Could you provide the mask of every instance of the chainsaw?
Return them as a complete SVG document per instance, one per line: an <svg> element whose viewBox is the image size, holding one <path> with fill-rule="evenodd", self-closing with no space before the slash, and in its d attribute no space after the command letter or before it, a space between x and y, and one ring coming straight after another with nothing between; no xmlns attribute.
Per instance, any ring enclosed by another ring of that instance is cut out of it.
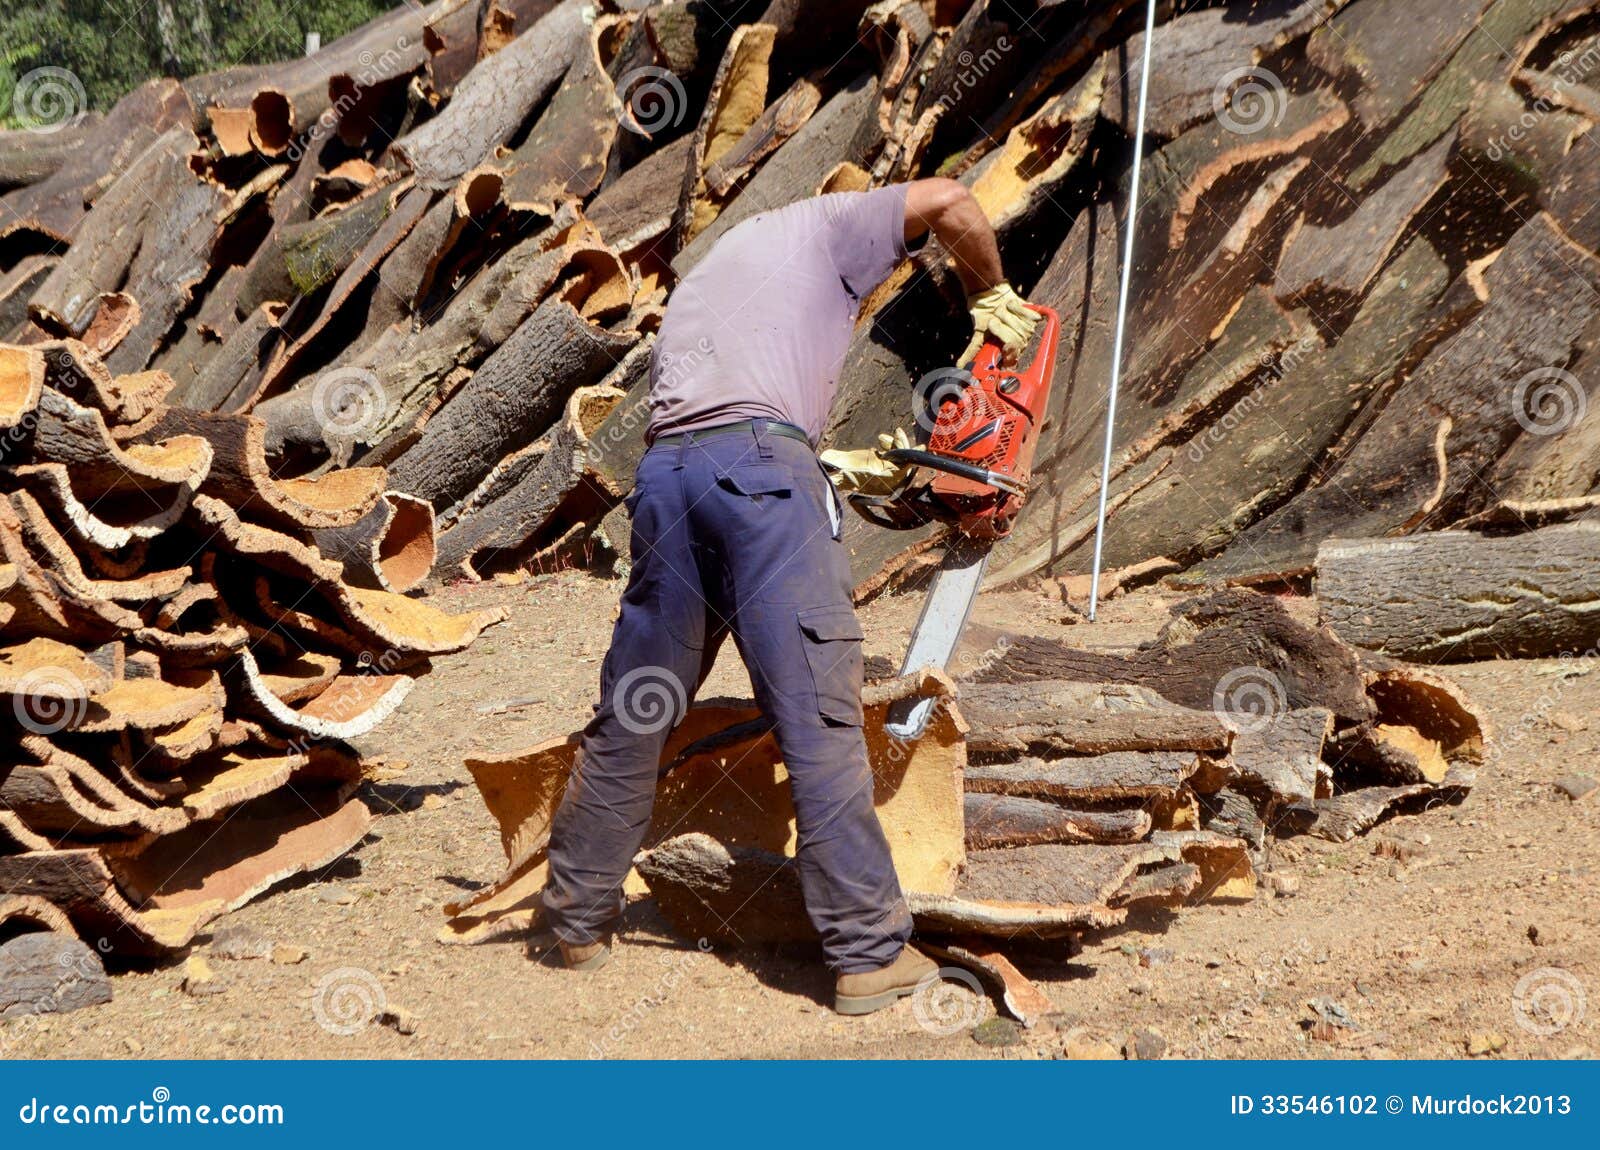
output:
<svg viewBox="0 0 1600 1150"><path fill-rule="evenodd" d="M1037 434L1049 401L1059 338L1059 317L1052 308L1029 304L1042 317L1041 332L1031 362L1010 370L1004 365L1004 349L993 339L984 340L968 371L948 370L926 377L932 386L918 386L919 424L928 434L921 446L885 449L881 457L908 469L906 477L888 494L851 493L849 503L869 522L891 529L909 529L938 521L953 529L911 638L900 672L904 676L931 666L945 667L953 655L979 589L993 542L1008 535L1028 495ZM934 698L911 697L892 704L886 726L891 737L907 741L921 736L934 709Z"/></svg>

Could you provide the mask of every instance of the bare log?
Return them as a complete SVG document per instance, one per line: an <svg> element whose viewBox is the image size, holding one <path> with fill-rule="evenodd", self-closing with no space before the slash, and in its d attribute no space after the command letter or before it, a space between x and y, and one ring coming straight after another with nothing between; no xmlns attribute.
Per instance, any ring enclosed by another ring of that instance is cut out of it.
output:
<svg viewBox="0 0 1600 1150"><path fill-rule="evenodd" d="M1023 753L1057 753L1095 754L1133 750L1225 750L1232 735L1218 714L1174 705L1147 688L1043 680L1003 685L976 685L963 688L959 706L972 729L968 736L969 749L976 754Z"/></svg>
<svg viewBox="0 0 1600 1150"><path fill-rule="evenodd" d="M1600 640L1592 574L1600 554L1600 522L1553 526L1506 538L1491 538L1468 532L1436 532L1397 539L1329 540L1319 548L1317 589L1322 620L1351 643L1395 656L1430 663L1484 658L1540 657L1587 649Z"/></svg>
<svg viewBox="0 0 1600 1150"><path fill-rule="evenodd" d="M66 1013L112 1001L112 988L98 953L73 935L51 932L28 933L0 944L0 1020Z"/></svg>
<svg viewBox="0 0 1600 1150"><path fill-rule="evenodd" d="M969 791L965 799L966 844L969 850L1044 844L1103 843L1111 844L1137 842L1149 833L1151 822L1149 814L1141 809L1109 810L1075 810L1051 802L1012 796L976 793Z"/></svg>

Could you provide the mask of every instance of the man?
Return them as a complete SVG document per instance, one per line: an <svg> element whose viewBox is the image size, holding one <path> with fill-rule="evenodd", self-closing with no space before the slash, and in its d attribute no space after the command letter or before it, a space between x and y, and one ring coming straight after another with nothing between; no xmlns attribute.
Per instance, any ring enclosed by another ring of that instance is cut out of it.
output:
<svg viewBox="0 0 1600 1150"><path fill-rule="evenodd" d="M913 926L876 813L862 726L862 632L853 612L848 558L839 540L839 504L815 454L861 301L908 255L907 245L932 232L951 255L970 300L975 329L967 357L992 333L1014 352L1027 342L1036 317L1004 280L994 232L971 193L953 180L931 179L864 192L824 195L754 217L729 230L675 290L652 356L649 441L630 497L633 566L601 677L602 700L584 733L577 765L552 826L545 906L568 967L594 970L609 957L608 933L622 910L622 884L650 820L661 748L712 667L722 641L731 634L750 673L757 704L771 721L789 773L797 824L797 864L808 913L836 979L836 1010L866 1014L911 993L937 967L906 944Z"/></svg>

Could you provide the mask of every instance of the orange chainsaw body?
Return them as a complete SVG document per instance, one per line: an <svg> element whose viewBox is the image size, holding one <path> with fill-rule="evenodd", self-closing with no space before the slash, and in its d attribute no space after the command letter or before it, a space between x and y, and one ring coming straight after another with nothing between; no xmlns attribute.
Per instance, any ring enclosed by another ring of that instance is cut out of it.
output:
<svg viewBox="0 0 1600 1150"><path fill-rule="evenodd" d="M976 539L998 539L1008 534L1027 496L1039 425L1044 417L1052 385L1059 335L1059 317L1052 308L1029 305L1043 316L1043 331L1031 363L1012 369L1004 366L1002 346L992 340L985 340L971 365L971 383L957 395L944 395L934 416L934 427L924 450L926 454L982 470L992 481L936 468L927 497L944 511L963 535Z"/></svg>

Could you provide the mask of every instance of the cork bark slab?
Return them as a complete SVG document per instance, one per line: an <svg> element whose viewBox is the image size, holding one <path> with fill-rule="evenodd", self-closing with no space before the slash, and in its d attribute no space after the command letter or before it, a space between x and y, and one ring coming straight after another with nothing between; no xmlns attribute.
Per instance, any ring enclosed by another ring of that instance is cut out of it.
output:
<svg viewBox="0 0 1600 1150"><path fill-rule="evenodd" d="M585 41L585 4L578 0L564 0L501 49L486 57L459 82L444 113L397 140L392 147L425 187L449 187L466 172L492 159L496 148L512 136L530 112L545 100L583 49Z"/></svg>
<svg viewBox="0 0 1600 1150"><path fill-rule="evenodd" d="M517 459L511 469L520 475L513 483L510 473L502 473L493 499L488 491L468 493L468 506L438 540L436 566L440 572L478 578L480 564L486 567L497 558L515 556L520 549L559 517L582 520L617 499L592 461L598 454L591 439L606 419L625 399L615 388L598 386L579 389L567 403L565 413L548 438L545 446Z"/></svg>
<svg viewBox="0 0 1600 1150"><path fill-rule="evenodd" d="M46 363L43 351L37 347L29 348L0 344L0 428L13 428L37 407L41 397L45 374Z"/></svg>
<svg viewBox="0 0 1600 1150"><path fill-rule="evenodd" d="M1256 0L1245 5L1187 13L1157 28L1151 48L1151 66L1145 128L1153 135L1170 138L1213 113L1219 78L1249 69L1289 42L1308 35L1343 4L1323 0ZM1108 68L1122 82L1110 88L1103 116L1130 134L1135 126L1138 66L1144 52L1144 35L1140 31L1109 53Z"/></svg>
<svg viewBox="0 0 1600 1150"><path fill-rule="evenodd" d="M354 639L406 654L440 654L462 649L471 643L484 628L504 618L504 611L499 609L452 615L427 604L392 592L352 587L342 581L342 568L318 555L314 549L291 537L265 528L241 522L225 502L203 495L196 498L195 511L221 547L242 558L309 582L330 604ZM265 604L278 618L294 614L295 608L269 601Z"/></svg>
<svg viewBox="0 0 1600 1150"><path fill-rule="evenodd" d="M195 491L210 473L214 456L211 444L199 435L175 430L146 436L140 443L123 445L114 440L100 410L82 405L55 389L45 388L40 398L32 448L34 462L62 464L70 469L73 489L82 500L176 486Z"/></svg>
<svg viewBox="0 0 1600 1150"><path fill-rule="evenodd" d="M112 985L105 973L99 954L69 933L32 932L0 943L0 1020L67 1013L90 1006L108 1003L112 998Z"/></svg>
<svg viewBox="0 0 1600 1150"><path fill-rule="evenodd" d="M1122 751L1095 755L1076 755L1050 759L1023 758L1012 762L969 766L965 773L965 790L975 793L1051 799L1063 803L1089 803L1150 800L1174 796L1202 766L1202 756L1193 751Z"/></svg>
<svg viewBox="0 0 1600 1150"><path fill-rule="evenodd" d="M1150 815L1142 809L1103 810L1077 810L1037 799L972 791L970 785L964 801L965 840L969 850L1048 844L1096 843L1111 844L1136 842L1150 832Z"/></svg>
<svg viewBox="0 0 1600 1150"><path fill-rule="evenodd" d="M341 119L363 91L418 70L426 58L422 26L443 5L441 0L427 7L407 5L389 12L322 46L317 52L281 63L238 66L186 79L184 86L197 106L248 109L248 137L254 149L272 157L286 152L297 134L312 128L335 107ZM345 140L351 144L361 143L360 135Z"/></svg>
<svg viewBox="0 0 1600 1150"><path fill-rule="evenodd" d="M505 199L511 210L551 215L562 200L587 198L600 186L610 153L623 123L632 118L617 93L612 75L607 73L617 47L633 16L600 15L586 29L584 40L561 82L525 139L504 161L507 168Z"/></svg>
<svg viewBox="0 0 1600 1150"><path fill-rule="evenodd" d="M276 479L265 453L266 426L260 419L245 415L220 415L170 409L138 433L140 443L171 437L201 438L214 450L214 461L199 490L242 509L252 520L301 530L350 526L371 511L380 499L387 481L383 470L375 468L347 468L330 471L318 477Z"/></svg>
<svg viewBox="0 0 1600 1150"><path fill-rule="evenodd" d="M252 652L247 649L239 653L238 663L246 699L275 728L319 739L347 740L367 734L397 709L413 687L413 680L407 676L358 673L338 676L322 684L310 699L297 706L274 690L275 684L263 674Z"/></svg>
<svg viewBox="0 0 1600 1150"><path fill-rule="evenodd" d="M402 492L389 489L371 512L349 527L319 530L312 534L320 554L342 564L347 581L403 594L419 587L431 571L436 557L435 512L430 502Z"/></svg>
<svg viewBox="0 0 1600 1150"><path fill-rule="evenodd" d="M390 482L395 488L430 501L438 510L469 494L497 460L530 441L530 433L553 425L577 389L597 383L622 357L637 336L614 334L590 322L563 298L547 298L489 357L429 421L414 444L390 466ZM608 254L607 278L627 278L620 265Z"/></svg>
<svg viewBox="0 0 1600 1150"><path fill-rule="evenodd" d="M11 192L0 199L0 240L17 233L37 233L57 242L70 242L98 193L111 186L170 128L192 124L195 110L179 83L166 79L148 81L123 97L86 136L82 147L71 153L49 178Z"/></svg>
<svg viewBox="0 0 1600 1150"><path fill-rule="evenodd" d="M672 767L658 795L652 827L661 839L698 832L711 837L722 851L759 852L739 857L745 861L793 857L795 831L786 775L775 742L752 707L719 703L696 703L667 740L661 762ZM500 830L508 861L506 874L483 892L445 909L450 917L440 941L476 943L528 928L543 916L539 898L546 879L545 851L550 825L577 752L576 734L493 760L468 760L467 766ZM881 731L887 703L868 708L865 726L875 781L875 805L905 886L948 893L964 855L960 776L965 757L954 712L941 707L924 738L909 746L891 741ZM629 893L644 893L641 881L630 878Z"/></svg>
<svg viewBox="0 0 1600 1150"><path fill-rule="evenodd" d="M1287 708L1326 707L1344 722L1363 722L1374 713L1358 653L1327 630L1309 627L1295 619L1276 598L1244 589L1229 589L1179 603L1155 642L1126 655L1084 650L1034 636L1015 636L1007 643L1004 657L985 665L974 678L985 683L1020 683L1036 680L1073 680L1088 684L1126 683L1146 687L1173 702L1196 710L1215 707L1218 689L1228 674L1255 667L1271 675L1260 679L1270 687L1274 680Z"/></svg>

